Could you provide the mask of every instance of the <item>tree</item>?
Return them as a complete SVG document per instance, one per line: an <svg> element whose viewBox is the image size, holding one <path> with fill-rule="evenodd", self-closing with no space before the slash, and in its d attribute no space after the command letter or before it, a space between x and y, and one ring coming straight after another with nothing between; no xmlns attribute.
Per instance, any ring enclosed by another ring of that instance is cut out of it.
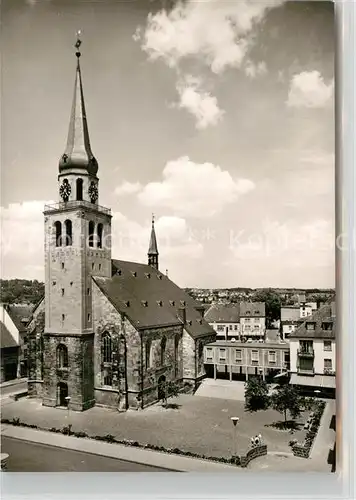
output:
<svg viewBox="0 0 356 500"><path fill-rule="evenodd" d="M167 406L167 402L168 398L178 397L180 392L180 388L178 384L174 381L163 381L165 382L161 382L162 395L163 395L162 399L162 403L166 408Z"/></svg>
<svg viewBox="0 0 356 500"><path fill-rule="evenodd" d="M280 295L276 292L272 290L259 290L253 295L253 300L259 302L265 302L266 308L266 317L267 327L270 327L271 323L276 320L280 319L280 315L281 301Z"/></svg>
<svg viewBox="0 0 356 500"><path fill-rule="evenodd" d="M285 424L287 421L287 412L288 410L293 420L297 418L301 414L304 400L299 394L297 390L292 386L287 384L278 386L271 396L271 405L273 409L284 415Z"/></svg>
<svg viewBox="0 0 356 500"><path fill-rule="evenodd" d="M260 410L266 410L269 406L269 391L267 383L263 380L259 378L255 377L251 377L245 384L245 410L250 412L254 412Z"/></svg>

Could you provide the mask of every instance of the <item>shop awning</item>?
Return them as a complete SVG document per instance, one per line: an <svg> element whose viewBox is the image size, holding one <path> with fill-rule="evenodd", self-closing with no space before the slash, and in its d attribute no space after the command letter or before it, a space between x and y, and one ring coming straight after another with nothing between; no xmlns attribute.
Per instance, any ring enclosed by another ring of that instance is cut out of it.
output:
<svg viewBox="0 0 356 500"><path fill-rule="evenodd" d="M336 383L335 376L326 375L304 376L298 375L293 373L290 380L290 384L295 385L300 385L312 387L329 388L336 389Z"/></svg>

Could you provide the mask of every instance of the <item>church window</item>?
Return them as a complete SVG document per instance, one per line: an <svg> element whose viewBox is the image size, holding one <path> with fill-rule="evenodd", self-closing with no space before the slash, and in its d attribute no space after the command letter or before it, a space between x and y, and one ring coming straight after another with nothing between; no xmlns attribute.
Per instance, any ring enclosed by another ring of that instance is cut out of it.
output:
<svg viewBox="0 0 356 500"><path fill-rule="evenodd" d="M90 288L87 288L87 295L90 295Z"/></svg>
<svg viewBox="0 0 356 500"><path fill-rule="evenodd" d="M106 332L106 333L103 334L102 339L103 360L104 363L111 363L112 361L112 340L110 334Z"/></svg>
<svg viewBox="0 0 356 500"><path fill-rule="evenodd" d="M76 182L76 198L78 201L82 201L83 199L83 180L79 178Z"/></svg>
<svg viewBox="0 0 356 500"><path fill-rule="evenodd" d="M94 245L94 241L95 223L93 221L89 221L89 240L89 247L93 247Z"/></svg>
<svg viewBox="0 0 356 500"><path fill-rule="evenodd" d="M56 247L57 247L61 246L62 242L62 225L60 221L56 221L55 224L56 240L56 244L55 242Z"/></svg>
<svg viewBox="0 0 356 500"><path fill-rule="evenodd" d="M179 352L179 343L180 339L179 335L176 335L175 337L174 350L175 371L175 377L177 377L178 373Z"/></svg>
<svg viewBox="0 0 356 500"><path fill-rule="evenodd" d="M62 314L62 321L66 320L65 319L65 314Z"/></svg>
<svg viewBox="0 0 356 500"><path fill-rule="evenodd" d="M99 272L101 269L101 264L99 262L98 266Z"/></svg>
<svg viewBox="0 0 356 500"><path fill-rule="evenodd" d="M61 295L64 296L65 290L63 287L61 290Z"/></svg>
<svg viewBox="0 0 356 500"><path fill-rule="evenodd" d="M95 264L93 262L91 268L92 266L92 270L94 270L94 268Z"/></svg>
<svg viewBox="0 0 356 500"><path fill-rule="evenodd" d="M88 322L92 321L91 320L91 315L92 314L88 313Z"/></svg>
<svg viewBox="0 0 356 500"><path fill-rule="evenodd" d="M71 246L72 244L72 221L70 220L65 220L64 224L65 226L65 246Z"/></svg>
<svg viewBox="0 0 356 500"><path fill-rule="evenodd" d="M61 263L61 268L64 269L64 262Z"/></svg>
<svg viewBox="0 0 356 500"><path fill-rule="evenodd" d="M103 230L103 224L99 223L97 229L97 237L98 235L97 246L98 248L102 248L102 244Z"/></svg>
<svg viewBox="0 0 356 500"><path fill-rule="evenodd" d="M63 344L59 344L57 348L57 367L60 368L67 368L68 366L68 352L67 347Z"/></svg>
<svg viewBox="0 0 356 500"><path fill-rule="evenodd" d="M165 364L165 360L166 346L166 339L164 336L161 341L161 349L160 356L161 366Z"/></svg>
<svg viewBox="0 0 356 500"><path fill-rule="evenodd" d="M146 342L145 347L145 365L146 369L150 368L151 364L151 341L149 338Z"/></svg>
<svg viewBox="0 0 356 500"><path fill-rule="evenodd" d="M104 385L107 386L112 386L112 376L108 374L107 373L104 377Z"/></svg>

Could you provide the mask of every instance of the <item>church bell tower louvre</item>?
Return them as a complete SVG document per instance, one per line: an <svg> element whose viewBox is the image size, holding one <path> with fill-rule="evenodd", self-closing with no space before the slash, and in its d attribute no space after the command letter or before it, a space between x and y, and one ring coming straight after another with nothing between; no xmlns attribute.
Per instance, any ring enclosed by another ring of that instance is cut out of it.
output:
<svg viewBox="0 0 356 500"><path fill-rule="evenodd" d="M76 43L76 69L74 93L66 149L59 162L58 189L59 201L53 205L47 205L44 210L45 224L45 313L44 346L43 403L48 406L62 406L69 402L73 409L82 410L92 406L94 402L93 347L92 281L91 276L111 277L111 210L98 204L99 194L98 163L91 150L84 97L80 61L81 54L79 50L81 43L79 31Z"/></svg>

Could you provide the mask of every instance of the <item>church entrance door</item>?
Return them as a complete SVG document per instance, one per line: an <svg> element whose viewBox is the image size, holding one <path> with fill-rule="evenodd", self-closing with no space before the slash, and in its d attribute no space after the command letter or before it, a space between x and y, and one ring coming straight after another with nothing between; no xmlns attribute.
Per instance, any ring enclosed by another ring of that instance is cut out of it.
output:
<svg viewBox="0 0 356 500"><path fill-rule="evenodd" d="M67 406L68 404L68 400L66 399L68 396L68 386L66 383L60 382L57 387L57 405L60 406Z"/></svg>
<svg viewBox="0 0 356 500"><path fill-rule="evenodd" d="M159 377L158 382L158 400L160 401L165 399L165 387L166 377L163 375Z"/></svg>

